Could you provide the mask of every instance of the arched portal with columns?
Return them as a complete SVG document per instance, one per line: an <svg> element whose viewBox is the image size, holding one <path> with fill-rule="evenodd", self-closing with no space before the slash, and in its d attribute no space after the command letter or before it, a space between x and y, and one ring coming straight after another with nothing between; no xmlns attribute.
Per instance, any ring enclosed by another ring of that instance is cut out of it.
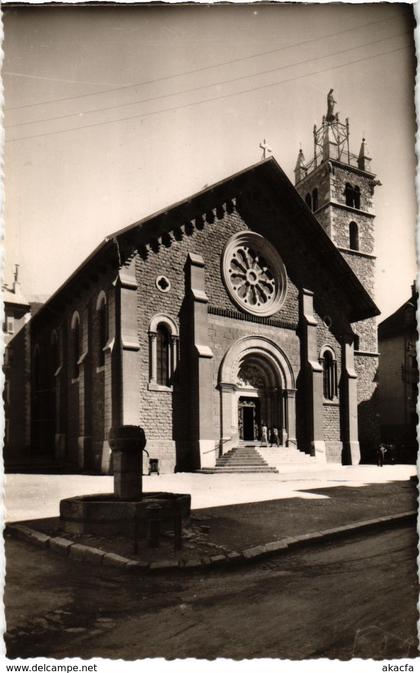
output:
<svg viewBox="0 0 420 673"><path fill-rule="evenodd" d="M220 453L224 453L242 441L254 441L259 438L261 425L265 424L268 428L277 427L281 441L289 446L296 446L295 374L287 356L278 344L265 337L250 336L241 338L232 345L224 356L219 373L219 387L221 398L221 438Z"/></svg>

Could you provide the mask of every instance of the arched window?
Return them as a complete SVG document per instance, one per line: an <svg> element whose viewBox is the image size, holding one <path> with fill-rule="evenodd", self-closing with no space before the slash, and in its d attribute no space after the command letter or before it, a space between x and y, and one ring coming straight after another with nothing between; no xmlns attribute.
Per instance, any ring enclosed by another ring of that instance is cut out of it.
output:
<svg viewBox="0 0 420 673"><path fill-rule="evenodd" d="M323 368L323 395L325 400L332 400L337 397L337 365L335 357L332 351L327 348L323 353L321 360Z"/></svg>
<svg viewBox="0 0 420 673"><path fill-rule="evenodd" d="M173 382L178 360L178 329L176 324L172 319L165 315L155 315L150 324L149 331L150 373L149 390L159 390L163 388L170 388Z"/></svg>
<svg viewBox="0 0 420 673"><path fill-rule="evenodd" d="M157 385L168 386L169 384L170 348L170 337L168 329L164 324L160 324L157 329L156 338L156 363L157 367L156 378Z"/></svg>
<svg viewBox="0 0 420 673"><path fill-rule="evenodd" d="M80 320L77 311L73 316L71 327L71 342L70 346L71 350L71 375L73 379L77 379L79 376L79 361L81 353L80 343L81 339Z"/></svg>
<svg viewBox="0 0 420 673"><path fill-rule="evenodd" d="M345 188L345 201L347 206L354 207L354 191L353 187L350 183L346 183Z"/></svg>
<svg viewBox="0 0 420 673"><path fill-rule="evenodd" d="M316 211L318 208L318 189L316 188L314 188L312 192L312 203L313 211Z"/></svg>
<svg viewBox="0 0 420 673"><path fill-rule="evenodd" d="M359 186L355 186L354 189L354 206L356 209L360 209L360 190Z"/></svg>
<svg viewBox="0 0 420 673"><path fill-rule="evenodd" d="M359 250L359 231L358 226L356 222L352 221L349 225L349 246L351 250Z"/></svg>
<svg viewBox="0 0 420 673"><path fill-rule="evenodd" d="M312 210L312 199L310 193L307 193L305 197L305 201L309 208Z"/></svg>
<svg viewBox="0 0 420 673"><path fill-rule="evenodd" d="M97 356L98 366L100 367L105 364L105 349L108 338L108 320L106 298L105 293L101 292L98 298L96 309L97 309Z"/></svg>
<svg viewBox="0 0 420 673"><path fill-rule="evenodd" d="M349 183L346 183L344 192L346 205L358 209L360 209L361 200L360 187L356 185L356 187Z"/></svg>

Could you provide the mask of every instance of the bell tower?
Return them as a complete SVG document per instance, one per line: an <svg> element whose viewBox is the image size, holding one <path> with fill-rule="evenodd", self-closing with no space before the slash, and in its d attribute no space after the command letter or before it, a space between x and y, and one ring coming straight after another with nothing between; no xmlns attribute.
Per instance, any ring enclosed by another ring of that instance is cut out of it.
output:
<svg viewBox="0 0 420 673"><path fill-rule="evenodd" d="M334 111L336 103L332 88L327 95L327 113L323 116L321 125L313 127L313 157L306 163L303 151L299 151L295 168L295 187L372 298L375 292L375 216L373 198L375 187L381 184L372 171L371 162L365 139L361 141L359 154L352 154L350 146L350 119L340 120L339 113ZM355 364L358 377L359 427L360 444L371 445L378 441L378 423L373 403L375 396L377 368L378 364L376 320L374 318L352 324L354 335Z"/></svg>

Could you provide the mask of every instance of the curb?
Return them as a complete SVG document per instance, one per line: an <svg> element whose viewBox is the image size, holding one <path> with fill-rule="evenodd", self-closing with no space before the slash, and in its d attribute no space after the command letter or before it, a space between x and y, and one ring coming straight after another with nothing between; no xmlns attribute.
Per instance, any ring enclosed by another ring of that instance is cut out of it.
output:
<svg viewBox="0 0 420 673"><path fill-rule="evenodd" d="M336 537L349 535L363 531L385 527L418 517L416 510L405 512L353 523L328 529L290 537L245 549L240 552L234 551L209 557L198 558L186 560L161 560L150 562L136 561L111 552L105 552L97 548L73 542L64 538L50 536L22 524L6 524L5 531L13 536L50 549L54 552L67 557L71 560L98 566L112 567L134 572L161 572L177 570L187 571L235 565L239 563L247 563L276 554L292 551L296 548L329 540Z"/></svg>

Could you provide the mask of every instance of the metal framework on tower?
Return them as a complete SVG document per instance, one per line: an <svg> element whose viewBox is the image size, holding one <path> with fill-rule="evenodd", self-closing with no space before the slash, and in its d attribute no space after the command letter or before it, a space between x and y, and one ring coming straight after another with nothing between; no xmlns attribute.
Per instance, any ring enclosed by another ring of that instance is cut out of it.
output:
<svg viewBox="0 0 420 673"><path fill-rule="evenodd" d="M327 114L322 117L322 123L318 128L314 124L313 135L313 158L306 163L301 149L299 153L295 170L296 184L324 162L336 161L370 173L371 158L369 158L364 138L358 156L350 151L350 127L348 117L341 123L338 113L333 113L336 102L333 97L333 90L331 89L327 97Z"/></svg>
<svg viewBox="0 0 420 673"><path fill-rule="evenodd" d="M317 167L323 160L334 159L343 163L351 163L351 156L349 144L350 129L349 128L349 120L347 117L344 123L340 122L338 112L333 121L328 121L323 115L321 127L317 128L314 124L313 134L314 146L313 168ZM357 155L354 156L357 166Z"/></svg>

